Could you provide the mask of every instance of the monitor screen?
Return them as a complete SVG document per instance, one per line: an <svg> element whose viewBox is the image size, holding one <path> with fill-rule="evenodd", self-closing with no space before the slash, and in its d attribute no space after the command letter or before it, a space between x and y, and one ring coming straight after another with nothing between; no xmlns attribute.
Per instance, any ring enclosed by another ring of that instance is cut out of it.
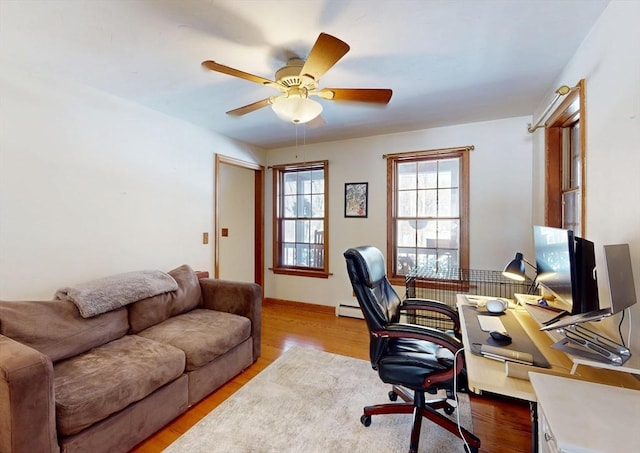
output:
<svg viewBox="0 0 640 453"><path fill-rule="evenodd" d="M581 307L573 305L573 289L576 284L575 279L575 263L574 236L572 230L543 226L534 226L534 239L537 273L537 282L558 298L568 306L566 310L574 314L580 313Z"/></svg>
<svg viewBox="0 0 640 453"><path fill-rule="evenodd" d="M606 245L604 246L609 284L612 312L617 313L636 303L636 295L631 262L630 252L628 244L617 244L615 245Z"/></svg>

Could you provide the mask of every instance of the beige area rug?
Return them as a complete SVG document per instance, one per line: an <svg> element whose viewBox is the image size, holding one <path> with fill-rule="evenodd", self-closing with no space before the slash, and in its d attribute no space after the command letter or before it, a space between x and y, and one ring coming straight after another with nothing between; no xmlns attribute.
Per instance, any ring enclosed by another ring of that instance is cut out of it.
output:
<svg viewBox="0 0 640 453"><path fill-rule="evenodd" d="M373 415L370 427L363 426L360 421L364 406L389 402L387 394L391 387L381 382L368 361L361 360L310 349L295 347L290 349L168 447L165 452L179 453L188 452L244 452L265 453L302 452L375 453L408 452L413 415ZM464 452L462 441L447 431L425 419L422 426L419 452ZM460 393L459 408L461 425L471 430L471 418L468 396Z"/></svg>

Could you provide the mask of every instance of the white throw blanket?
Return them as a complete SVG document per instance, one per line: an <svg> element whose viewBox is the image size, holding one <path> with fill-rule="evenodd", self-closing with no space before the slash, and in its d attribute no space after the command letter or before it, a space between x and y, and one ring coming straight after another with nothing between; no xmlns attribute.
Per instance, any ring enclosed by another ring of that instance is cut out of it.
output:
<svg viewBox="0 0 640 453"><path fill-rule="evenodd" d="M155 269L118 274L69 287L59 289L55 294L56 298L73 302L77 307L82 317L87 318L116 309L131 303L160 294L176 290L178 286L175 280L168 274Z"/></svg>

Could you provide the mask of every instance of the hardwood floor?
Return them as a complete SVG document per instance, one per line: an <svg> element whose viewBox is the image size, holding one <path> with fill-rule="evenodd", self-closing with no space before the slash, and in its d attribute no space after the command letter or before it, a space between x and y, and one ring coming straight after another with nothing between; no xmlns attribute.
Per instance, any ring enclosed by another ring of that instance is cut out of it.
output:
<svg viewBox="0 0 640 453"><path fill-rule="evenodd" d="M364 320L340 317L336 317L332 308L303 304L295 304L272 301L265 301L263 308L262 356L249 368L132 450L136 453L160 452L187 430L281 355L285 350L294 345L312 348L343 355L368 360L368 334ZM474 434L481 439L481 452L500 453L531 452L531 426L529 408L527 403L512 400L471 395L471 400ZM380 402L384 402L387 395L381 395Z"/></svg>

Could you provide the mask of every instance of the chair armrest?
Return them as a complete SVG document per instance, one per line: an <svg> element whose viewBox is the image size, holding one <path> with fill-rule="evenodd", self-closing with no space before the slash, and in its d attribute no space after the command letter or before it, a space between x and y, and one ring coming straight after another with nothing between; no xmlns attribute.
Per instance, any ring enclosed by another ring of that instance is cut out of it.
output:
<svg viewBox="0 0 640 453"><path fill-rule="evenodd" d="M461 372L464 367L464 350L462 342L456 338L437 329L413 324L397 323L387 325L385 329L372 331L373 335L381 337L424 340L441 346L453 353L456 358L452 368L430 374L425 381L424 386L429 387L437 383L450 381L453 377Z"/></svg>
<svg viewBox="0 0 640 453"><path fill-rule="evenodd" d="M413 324L399 323L387 325L385 329L381 330L377 330L373 332L375 336L394 338L404 338L428 341L439 345L449 350L455 354L458 350L463 348L463 344L459 339L437 329Z"/></svg>
<svg viewBox="0 0 640 453"><path fill-rule="evenodd" d="M422 310L427 311L436 312L445 316L450 319L454 326L453 330L459 338L460 336L460 320L457 310L439 301L430 299L408 298L402 302L399 308L402 311Z"/></svg>
<svg viewBox="0 0 640 453"><path fill-rule="evenodd" d="M0 451L13 453L46 452L50 453L59 452L57 441L55 413L54 378L52 361L47 356L28 346L0 334Z"/></svg>
<svg viewBox="0 0 640 453"><path fill-rule="evenodd" d="M258 284L206 278L199 279L203 300L203 308L231 313L249 318L251 322L251 333L253 340L253 361L257 360L261 353L261 327L262 293L261 287Z"/></svg>

